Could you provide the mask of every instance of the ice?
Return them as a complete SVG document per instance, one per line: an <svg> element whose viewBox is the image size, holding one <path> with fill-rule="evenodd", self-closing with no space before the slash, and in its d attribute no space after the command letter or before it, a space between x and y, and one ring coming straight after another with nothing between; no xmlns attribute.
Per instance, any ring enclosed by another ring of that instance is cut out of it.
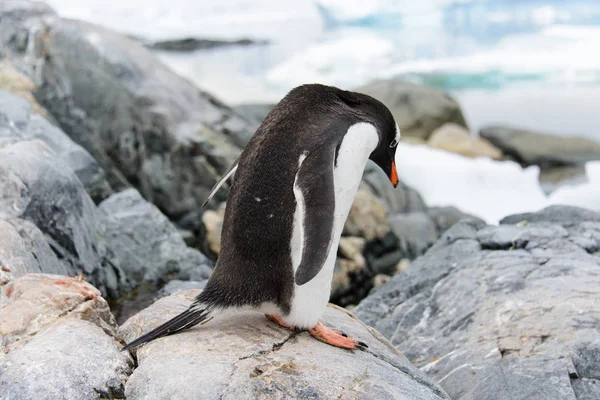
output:
<svg viewBox="0 0 600 400"><path fill-rule="evenodd" d="M417 190L428 206L454 206L465 212L478 217L490 224L496 224L505 216L518 213L538 211L550 205L570 205L600 211L600 161L587 162L586 167L587 182L576 185L562 186L548 196L542 190L538 180L540 169L536 166L522 168L519 164L509 161L496 161L486 158L469 158L440 150L430 148L425 145L414 145L399 143L396 158L398 175L403 182Z"/></svg>
<svg viewBox="0 0 600 400"><path fill-rule="evenodd" d="M486 158L469 158L440 150L430 148L424 145L412 145L401 143L397 147L396 159L398 175L403 182L417 190L428 206L454 206L463 211L481 218L491 224L496 224L506 215L522 212L535 211L546 205L547 199L538 182L539 168L534 166L523 169L518 163L506 161L499 162Z"/></svg>

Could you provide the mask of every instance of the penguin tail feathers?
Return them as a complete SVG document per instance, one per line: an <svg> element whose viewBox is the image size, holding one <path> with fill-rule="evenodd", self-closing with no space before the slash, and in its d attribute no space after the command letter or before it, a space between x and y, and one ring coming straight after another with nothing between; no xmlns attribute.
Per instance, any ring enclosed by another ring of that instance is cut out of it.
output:
<svg viewBox="0 0 600 400"><path fill-rule="evenodd" d="M186 329L194 326L199 323L206 322L211 319L211 309L194 303L190 308L161 325L124 346L121 350L122 351L128 350L137 347L160 337L169 335Z"/></svg>

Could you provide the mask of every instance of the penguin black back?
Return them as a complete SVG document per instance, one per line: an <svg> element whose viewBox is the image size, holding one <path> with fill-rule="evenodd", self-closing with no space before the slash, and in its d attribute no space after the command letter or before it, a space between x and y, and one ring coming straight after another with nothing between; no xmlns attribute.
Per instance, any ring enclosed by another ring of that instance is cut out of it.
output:
<svg viewBox="0 0 600 400"><path fill-rule="evenodd" d="M368 122L376 126L379 131L394 136L396 127L394 120L389 111L383 104L369 96L319 84L311 84L296 87L270 111L240 156L237 171L228 197L223 225L221 252L211 280L204 290L199 300L212 301L224 307L248 305L257 306L264 302L273 302L285 310L289 309L294 280L290 254L290 243L293 225L293 214L296 204L293 187L298 167L298 160L302 154L332 148L336 153L349 127L358 122ZM330 240L324 236L323 241Z"/></svg>

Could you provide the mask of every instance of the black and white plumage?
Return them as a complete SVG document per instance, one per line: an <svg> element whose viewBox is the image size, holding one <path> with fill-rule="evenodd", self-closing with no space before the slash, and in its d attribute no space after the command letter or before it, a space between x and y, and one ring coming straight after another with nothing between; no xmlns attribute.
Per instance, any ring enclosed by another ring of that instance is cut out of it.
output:
<svg viewBox="0 0 600 400"><path fill-rule="evenodd" d="M194 326L226 310L251 309L279 316L284 323L292 327L309 330L317 325L329 299L332 275L341 233L368 159L372 160L386 172L395 187L398 181L394 159L400 132L388 108L376 99L366 95L317 84L307 84L293 89L268 114L232 167L215 186L207 201L212 197L220 185L235 172L235 178L228 197L223 224L221 251L214 270L206 286L188 310L125 346L129 349L159 337Z"/></svg>

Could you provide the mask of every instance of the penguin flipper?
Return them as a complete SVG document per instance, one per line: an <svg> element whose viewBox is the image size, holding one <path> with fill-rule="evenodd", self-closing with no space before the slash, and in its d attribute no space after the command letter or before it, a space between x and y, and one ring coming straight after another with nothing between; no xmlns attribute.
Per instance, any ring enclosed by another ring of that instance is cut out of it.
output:
<svg viewBox="0 0 600 400"><path fill-rule="evenodd" d="M149 342L160 337L172 334L191 327L208 319L210 315L210 310L199 308L193 305L190 308L161 325L124 346L121 350L122 351L128 350L139 346L144 343Z"/></svg>
<svg viewBox="0 0 600 400"><path fill-rule="evenodd" d="M201 208L204 208L207 204L214 196L220 187L234 174L238 166L239 156L232 164L225 174L222 176L220 180L216 182L211 191L202 205Z"/></svg>
<svg viewBox="0 0 600 400"><path fill-rule="evenodd" d="M295 200L300 203L304 211L303 220L297 223L302 223L303 239L303 244L301 260L295 274L295 281L296 285L302 285L313 279L319 272L327 260L332 242L335 202L333 172L335 149L327 151L318 151L309 155L303 160L297 173L295 185L300 191L301 195Z"/></svg>

